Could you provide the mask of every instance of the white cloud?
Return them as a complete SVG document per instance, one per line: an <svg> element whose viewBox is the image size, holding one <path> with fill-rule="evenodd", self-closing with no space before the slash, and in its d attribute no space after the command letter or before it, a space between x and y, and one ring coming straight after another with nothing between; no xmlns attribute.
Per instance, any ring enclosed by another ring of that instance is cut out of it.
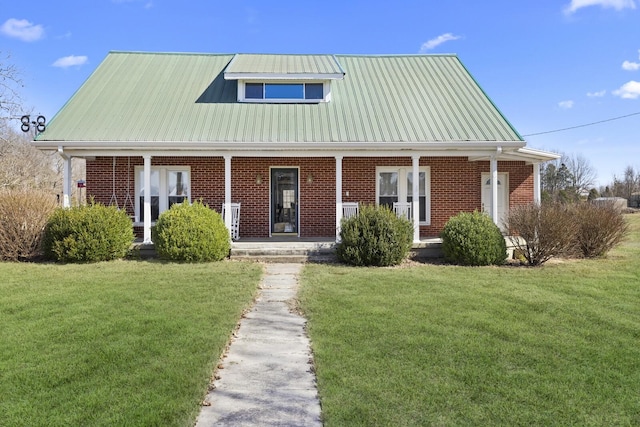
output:
<svg viewBox="0 0 640 427"><path fill-rule="evenodd" d="M618 11L626 8L635 9L636 5L634 0L571 0L571 2L565 9L565 13L569 14L573 13L582 8L592 6L600 6L604 8L613 8Z"/></svg>
<svg viewBox="0 0 640 427"><path fill-rule="evenodd" d="M587 95L587 97L602 97L606 95L606 90L602 90L600 91L592 92L588 92Z"/></svg>
<svg viewBox="0 0 640 427"><path fill-rule="evenodd" d="M32 42L41 39L44 35L44 28L40 25L36 25L24 19L21 20L10 18L0 27L0 31L4 34L10 37L19 39L26 42Z"/></svg>
<svg viewBox="0 0 640 427"><path fill-rule="evenodd" d="M88 61L88 56L79 56L72 55L63 57L56 60L51 66L62 68L66 68L74 66L80 66L84 64Z"/></svg>
<svg viewBox="0 0 640 427"><path fill-rule="evenodd" d="M635 71L640 70L640 63L628 61L625 60L622 65L622 69L629 71ZM640 50L638 50L639 56L640 59Z"/></svg>
<svg viewBox="0 0 640 427"><path fill-rule="evenodd" d="M423 53L427 51L431 50L440 45L448 41L458 40L463 37L457 36L450 33L446 33L441 35L422 44L420 49L420 53Z"/></svg>
<svg viewBox="0 0 640 427"><path fill-rule="evenodd" d="M624 99L636 99L640 98L640 82L632 80L626 83L617 90L613 91L613 94L620 97Z"/></svg>
<svg viewBox="0 0 640 427"><path fill-rule="evenodd" d="M574 105L574 101L570 100L565 100L567 101L562 101L558 103L558 106L563 109L571 109Z"/></svg>

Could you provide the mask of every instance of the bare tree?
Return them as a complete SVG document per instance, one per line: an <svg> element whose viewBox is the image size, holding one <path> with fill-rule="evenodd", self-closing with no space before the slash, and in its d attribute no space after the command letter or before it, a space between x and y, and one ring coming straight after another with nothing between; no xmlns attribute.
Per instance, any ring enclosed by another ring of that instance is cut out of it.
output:
<svg viewBox="0 0 640 427"><path fill-rule="evenodd" d="M26 134L20 134L7 127L2 133L2 138L0 142L0 188L10 189L21 188L36 188L55 192L59 176L54 168L54 159L53 155L41 152L31 145L29 138Z"/></svg>
<svg viewBox="0 0 640 427"><path fill-rule="evenodd" d="M541 168L541 185L543 193L543 198L547 200L564 201L576 201L586 196L593 187L597 175L595 170L588 160L580 154L572 155L563 153L560 159L544 163Z"/></svg>
<svg viewBox="0 0 640 427"><path fill-rule="evenodd" d="M570 173L572 186L578 194L586 194L593 188L597 175L596 171L594 168L586 158L580 154L577 154L572 156L563 155L563 162Z"/></svg>
<svg viewBox="0 0 640 427"><path fill-rule="evenodd" d="M625 169L622 179L617 178L614 174L614 181L612 185L613 189L613 196L620 197L631 200L633 193L640 191L640 171L636 172L633 167L629 165Z"/></svg>
<svg viewBox="0 0 640 427"><path fill-rule="evenodd" d="M18 68L10 63L10 56L0 52L0 189L40 189L53 194L62 194L62 160L55 152L45 153L31 146L32 133L24 133L11 125L17 123L24 112L19 90L23 87ZM81 159L73 159L73 181L85 178L85 162ZM74 187L73 192L78 192Z"/></svg>
<svg viewBox="0 0 640 427"><path fill-rule="evenodd" d="M17 118L22 105L20 95L20 90L23 86L18 69L10 61L10 55L0 52L0 117L5 124L8 119Z"/></svg>

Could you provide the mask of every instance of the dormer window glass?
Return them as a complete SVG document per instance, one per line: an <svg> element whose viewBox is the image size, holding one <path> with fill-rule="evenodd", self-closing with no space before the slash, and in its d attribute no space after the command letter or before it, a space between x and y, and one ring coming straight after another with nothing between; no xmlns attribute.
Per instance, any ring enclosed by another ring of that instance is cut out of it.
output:
<svg viewBox="0 0 640 427"><path fill-rule="evenodd" d="M258 100L316 100L320 101L324 99L324 92L323 83L245 83L245 99Z"/></svg>
<svg viewBox="0 0 640 427"><path fill-rule="evenodd" d="M245 83L245 99L264 99L264 85L261 83Z"/></svg>

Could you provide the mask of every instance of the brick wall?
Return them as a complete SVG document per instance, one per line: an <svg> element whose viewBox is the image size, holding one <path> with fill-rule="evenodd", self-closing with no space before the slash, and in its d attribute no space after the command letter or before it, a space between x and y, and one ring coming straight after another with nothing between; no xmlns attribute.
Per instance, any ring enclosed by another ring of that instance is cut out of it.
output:
<svg viewBox="0 0 640 427"><path fill-rule="evenodd" d="M241 202L240 237L269 237L269 191L270 167L299 167L299 206L300 218L299 225L301 237L335 237L335 161L334 157L320 158L245 158L237 157L232 159L232 202ZM490 170L489 162L469 162L466 158L454 157L426 157L420 159L420 166L429 166L431 179L431 225L421 227L421 237L436 236L450 217L461 211L471 211L481 208L481 174ZM153 157L152 165L190 166L191 170L191 200L201 200L218 211L224 201L224 159L220 157ZM344 157L343 162L343 201L375 204L376 184L376 166L404 166L411 169L412 162L410 157L376 157L366 158ZM110 204L113 192L113 161L111 157L98 157L87 161L87 195L104 204ZM498 171L509 173L509 207L531 202L533 198L533 167L522 162L498 162ZM134 205L135 189L134 176L135 166L143 165L143 159L139 157L122 157L116 158L115 175L115 194L118 205L123 208L128 186ZM131 208L127 206L128 214L133 215ZM136 232L141 236L141 228L137 227ZM262 182L255 182L259 174Z"/></svg>

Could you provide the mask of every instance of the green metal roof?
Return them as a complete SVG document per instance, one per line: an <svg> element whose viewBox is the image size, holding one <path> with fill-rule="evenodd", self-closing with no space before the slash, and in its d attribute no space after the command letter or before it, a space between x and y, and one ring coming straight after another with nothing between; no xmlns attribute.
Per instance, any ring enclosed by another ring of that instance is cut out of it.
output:
<svg viewBox="0 0 640 427"><path fill-rule="evenodd" d="M38 141L123 142L176 142L214 143L219 142L290 142L299 144L318 142L376 142L380 143L493 141L524 142L454 55L367 56L351 55L258 55L270 64L286 64L273 69L280 72L297 63L296 70L302 70L313 63L316 71L333 71L332 59L345 74L344 79L331 81L331 102L308 104L237 103L237 80L225 80L224 74L235 55L111 52L50 123L45 132L39 135ZM264 67L255 55L239 55L231 69L257 71Z"/></svg>

